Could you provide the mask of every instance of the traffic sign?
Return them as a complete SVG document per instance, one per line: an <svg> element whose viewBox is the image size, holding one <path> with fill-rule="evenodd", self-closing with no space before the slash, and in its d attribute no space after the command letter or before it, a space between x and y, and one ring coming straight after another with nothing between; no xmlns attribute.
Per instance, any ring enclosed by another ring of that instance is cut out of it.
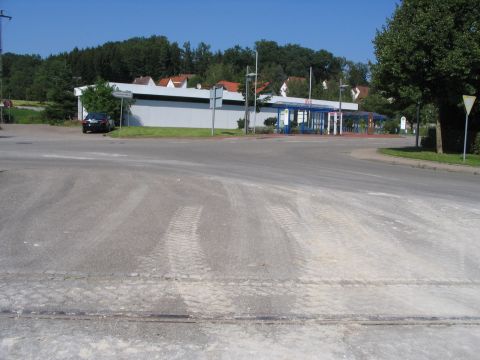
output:
<svg viewBox="0 0 480 360"><path fill-rule="evenodd" d="M112 95L117 98L126 99L132 99L133 97L133 93L129 91L115 91L111 93L113 94Z"/></svg>
<svg viewBox="0 0 480 360"><path fill-rule="evenodd" d="M214 88L210 90L210 109L217 108L221 108L223 104L223 89L222 87L216 88L218 87L214 87Z"/></svg>
<svg viewBox="0 0 480 360"><path fill-rule="evenodd" d="M463 99L467 114L468 115L470 114L471 110L476 99L476 96L473 96L463 95Z"/></svg>
<svg viewBox="0 0 480 360"><path fill-rule="evenodd" d="M406 122L407 120L405 116L402 116L401 118L401 122L400 129L402 130L406 130Z"/></svg>

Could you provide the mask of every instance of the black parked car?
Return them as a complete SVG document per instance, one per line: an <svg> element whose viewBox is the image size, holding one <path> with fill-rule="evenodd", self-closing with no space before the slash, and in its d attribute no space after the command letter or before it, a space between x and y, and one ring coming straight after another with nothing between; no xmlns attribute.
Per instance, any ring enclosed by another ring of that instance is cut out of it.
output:
<svg viewBox="0 0 480 360"><path fill-rule="evenodd" d="M82 122L82 130L84 134L88 131L92 131L92 132L96 131L109 132L115 128L115 124L108 114L99 112L97 113L89 113Z"/></svg>

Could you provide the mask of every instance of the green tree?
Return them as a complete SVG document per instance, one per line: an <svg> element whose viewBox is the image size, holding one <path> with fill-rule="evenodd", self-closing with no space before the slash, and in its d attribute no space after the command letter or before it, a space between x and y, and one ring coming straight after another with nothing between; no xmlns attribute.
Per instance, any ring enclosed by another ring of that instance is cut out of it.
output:
<svg viewBox="0 0 480 360"><path fill-rule="evenodd" d="M218 81L222 80L226 80L231 81L235 76L232 65L227 64L218 63L214 64L211 64L208 68L205 75L205 82L210 86L215 85Z"/></svg>
<svg viewBox="0 0 480 360"><path fill-rule="evenodd" d="M54 73L50 79L51 85L47 93L47 99L49 103L45 110L45 116L52 121L59 121L72 118L76 111L76 99L73 93L73 78L70 69L67 65L65 60L56 60L51 64L51 68Z"/></svg>
<svg viewBox="0 0 480 360"><path fill-rule="evenodd" d="M92 86L87 87L83 92L81 96L81 100L83 105L87 112L104 112L115 118L119 117L120 107L120 100L114 97L112 93L117 89L113 86L110 86L108 82L100 79Z"/></svg>
<svg viewBox="0 0 480 360"><path fill-rule="evenodd" d="M308 98L309 94L309 85L307 80L303 80L296 79L288 81L288 83L287 96L291 97L304 98Z"/></svg>
<svg viewBox="0 0 480 360"><path fill-rule="evenodd" d="M480 87L480 0L444 0L440 1L422 0L403 0L385 26L378 32L374 41L377 63L373 67L373 81L377 87L385 92L387 97L403 101L408 100L412 103L419 101L424 104L433 104L439 109L439 120L437 124L437 152L443 152L442 144L447 137L451 136L462 126L463 110L459 105L463 94L478 94Z"/></svg>

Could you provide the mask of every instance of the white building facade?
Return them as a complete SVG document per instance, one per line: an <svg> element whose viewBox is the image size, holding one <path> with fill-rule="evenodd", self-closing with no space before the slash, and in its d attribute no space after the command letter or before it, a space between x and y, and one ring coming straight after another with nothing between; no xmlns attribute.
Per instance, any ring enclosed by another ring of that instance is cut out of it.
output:
<svg viewBox="0 0 480 360"><path fill-rule="evenodd" d="M121 91L129 91L133 93L134 102L130 109L130 114L124 116L123 124L133 126L170 127L201 128L210 128L212 123L212 111L209 106L210 91L206 90L190 88L177 88L119 83L109 83ZM215 111L215 128L234 129L238 127L237 120L245 118L245 104L242 94L234 92L223 91L223 107ZM272 96L256 115L256 125L254 122L253 105L250 109L250 126L264 126L264 119L278 116L278 109L274 107L276 103L305 104L307 99ZM80 97L85 87L75 88L75 94L78 98L78 118L82 119L86 116L86 112L82 105ZM312 105L328 107L336 110L339 106L338 102L318 100L312 100ZM353 103L342 103L342 110L358 111L358 105Z"/></svg>

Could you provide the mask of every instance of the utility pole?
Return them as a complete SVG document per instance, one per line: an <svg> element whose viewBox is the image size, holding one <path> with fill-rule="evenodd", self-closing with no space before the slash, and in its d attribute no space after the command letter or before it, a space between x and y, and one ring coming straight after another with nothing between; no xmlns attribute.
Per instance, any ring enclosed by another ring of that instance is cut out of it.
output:
<svg viewBox="0 0 480 360"><path fill-rule="evenodd" d="M257 104L257 89L258 71L258 51L255 51L256 55L256 59L255 76L255 81L254 100L254 122L253 131L255 135L256 131L255 129L256 127L256 122Z"/></svg>
<svg viewBox="0 0 480 360"><path fill-rule="evenodd" d="M0 123L3 123L3 65L2 56L3 52L2 39L2 22L3 18L10 20L13 18L4 14L4 10L0 10L0 100L2 103L0 107Z"/></svg>
<svg viewBox="0 0 480 360"><path fill-rule="evenodd" d="M310 67L310 71L309 88L309 99L308 104L309 102L309 108L307 122L307 126L310 126L311 116L312 95L312 67Z"/></svg>
<svg viewBox="0 0 480 360"><path fill-rule="evenodd" d="M245 94L245 116L244 125L245 135L249 134L248 133L248 120L249 106L248 102L249 82L249 66L247 65L246 75Z"/></svg>

